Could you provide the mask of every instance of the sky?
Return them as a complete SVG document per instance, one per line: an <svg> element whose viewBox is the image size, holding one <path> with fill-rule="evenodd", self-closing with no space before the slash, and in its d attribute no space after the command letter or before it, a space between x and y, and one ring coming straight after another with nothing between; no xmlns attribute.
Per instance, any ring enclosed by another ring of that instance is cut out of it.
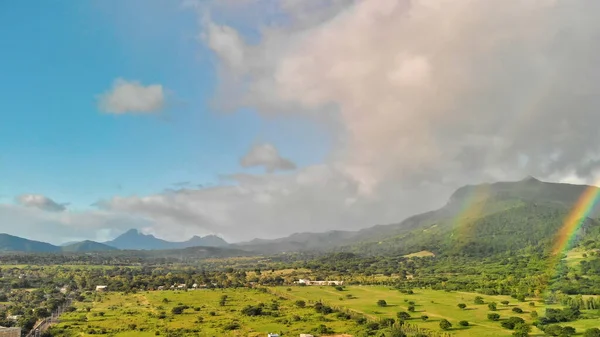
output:
<svg viewBox="0 0 600 337"><path fill-rule="evenodd" d="M599 69L595 58L600 48L600 23L595 19L600 3L590 0L561 1L551 0L474 1L470 0L207 0L55 1L51 3L25 0L1 3L0 108L0 232L58 244L80 239L109 240L132 227L168 240L184 240L194 235L217 234L232 242L336 229L354 230L378 224L397 223L405 217L442 206L455 189L465 184L522 179L529 174L546 181L593 184L597 181L600 156Z"/></svg>

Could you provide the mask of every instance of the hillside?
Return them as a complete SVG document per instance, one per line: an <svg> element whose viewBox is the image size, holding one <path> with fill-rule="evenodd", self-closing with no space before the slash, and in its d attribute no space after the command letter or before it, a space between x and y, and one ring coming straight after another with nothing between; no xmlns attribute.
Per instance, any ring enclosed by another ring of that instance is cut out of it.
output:
<svg viewBox="0 0 600 337"><path fill-rule="evenodd" d="M31 240L26 239L8 234L2 233L0 236L0 251L8 251L31 252L42 252L46 253L51 252L59 252L61 248L48 243Z"/></svg>
<svg viewBox="0 0 600 337"><path fill-rule="evenodd" d="M410 217L400 223L374 226L358 231L333 231L322 233L298 233L285 238L273 240L256 240L235 245L243 249L270 253L299 250L338 250L369 254L393 253L408 254L422 250L428 250L436 253L476 255L484 255L507 250L517 250L532 244L546 244L550 243L565 217L581 195L589 186L543 182L531 177L519 181L465 186L454 192L445 206L439 209ZM597 228L598 222L590 219L583 228ZM598 217L600 207L596 207L591 213L590 218Z"/></svg>
<svg viewBox="0 0 600 337"><path fill-rule="evenodd" d="M104 251L108 251L117 250L117 248L113 247L100 243L88 240L84 241L61 246L62 252L89 252L93 251L95 252Z"/></svg>

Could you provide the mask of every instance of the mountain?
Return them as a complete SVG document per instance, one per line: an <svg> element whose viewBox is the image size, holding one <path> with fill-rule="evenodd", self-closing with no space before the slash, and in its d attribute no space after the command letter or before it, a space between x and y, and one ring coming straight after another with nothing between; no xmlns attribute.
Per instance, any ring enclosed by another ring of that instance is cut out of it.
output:
<svg viewBox="0 0 600 337"><path fill-rule="evenodd" d="M62 252L90 252L92 251L96 252L103 251L108 251L117 250L117 248L107 245L93 241L86 240L79 242L73 243L61 246Z"/></svg>
<svg viewBox="0 0 600 337"><path fill-rule="evenodd" d="M285 238L270 240L255 240L234 245L240 248L256 252L269 253L296 251L327 251L336 250L349 251L366 254L380 254L384 253L407 254L423 250L434 251L434 253L487 255L510 250L516 250L533 245L549 245L569 212L583 193L589 189L598 189L590 186L543 182L531 176L519 181L465 186L456 190L442 208L410 217L400 223L374 226L357 231L331 231L323 233L297 233ZM595 206L589 214L590 219L586 220L581 233L597 232L600 224L595 218L600 214L600 207Z"/></svg>
<svg viewBox="0 0 600 337"><path fill-rule="evenodd" d="M60 252L61 248L57 246L51 244L38 241L30 240L15 236L7 234L2 233L0 236L0 251L8 251L31 252Z"/></svg>
<svg viewBox="0 0 600 337"><path fill-rule="evenodd" d="M136 250L158 250L181 249L191 247L203 246L206 247L227 247L229 244L221 238L213 235L209 235L204 237L195 236L188 240L183 242L172 242L157 238L153 235L140 233L137 229L131 229L111 241L104 242L105 245L115 247L119 249Z"/></svg>
<svg viewBox="0 0 600 337"><path fill-rule="evenodd" d="M43 253L75 252L81 252L102 251L115 250L116 248L95 242L91 241L85 241L64 246L56 246L48 243L37 241L27 239L7 234L0 234L0 251L7 252L20 252Z"/></svg>

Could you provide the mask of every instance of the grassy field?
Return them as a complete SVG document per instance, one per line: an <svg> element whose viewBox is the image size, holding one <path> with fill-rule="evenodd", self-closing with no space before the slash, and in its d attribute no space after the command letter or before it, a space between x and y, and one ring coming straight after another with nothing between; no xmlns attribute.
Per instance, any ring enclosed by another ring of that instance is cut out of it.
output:
<svg viewBox="0 0 600 337"><path fill-rule="evenodd" d="M115 336L155 336L157 332L164 337L169 330L186 329L186 336L265 336L269 332L280 332L287 336L296 336L301 333L309 333L321 323L339 333L355 334L365 329L352 320L337 319L335 314L324 315L316 313L311 304L321 301L334 307L344 308L375 320L386 317L395 318L398 311L408 311L409 302L414 302L415 309L409 322L434 331L440 331L439 321L444 318L454 324L450 332L456 336L510 336L513 332L499 326L502 320L516 315L531 323L531 311L536 310L540 315L544 315L544 306L536 302L533 308L526 302L519 302L508 296L483 296L485 304L473 304L477 294L460 292L446 292L430 290L416 290L410 295L386 287L368 286L350 286L341 291L329 286L271 288L272 294L251 289L200 290L184 292L160 291L131 294L110 293L88 296L89 301L76 303L78 311L61 316L61 322L58 326L74 332L79 336L89 336L104 329ZM241 309L247 305L256 305L263 302L267 311L273 303L278 303L277 317L271 316L250 317L242 315ZM600 312L585 311L585 315L592 318L562 324L574 327L579 333L590 327L600 326ZM494 322L487 319L489 311L487 303L496 302L501 321ZM181 314L172 314L171 309L180 305L190 306ZM305 300L307 308L298 308L294 303L298 300ZM226 328L233 323L239 324L240 328L231 332ZM471 325L463 328L457 323L462 320L468 321ZM221 306L219 302L223 295L227 295L226 305ZM387 306L381 307L376 304L381 298L387 302ZM542 332L535 328L531 336L543 336ZM518 314L511 310L516 307L523 309L524 313ZM468 306L463 310L456 306L461 302ZM420 318L424 315L430 317L426 322ZM503 300L510 301L508 305L501 304Z"/></svg>
<svg viewBox="0 0 600 337"><path fill-rule="evenodd" d="M453 324L452 334L458 336L512 336L512 331L505 329L500 326L501 321L494 322L487 319L487 314L491 312L488 308L488 302L497 302L497 313L501 316L501 320L514 316L520 317L531 323L531 311L536 310L538 314L543 315L546 307L535 301L535 307L530 307L529 302L519 302L508 296L490 296L461 292L447 292L431 290L415 290L414 294L408 295L387 287L361 286L346 287L344 291L339 291L332 287L295 287L289 292L284 287L277 290L298 299L309 301L322 301L334 306L347 308L357 312L362 313L371 318L396 317L396 313L400 311L408 311L409 302L415 302L415 311L410 322L429 329L439 331L439 320L445 318ZM579 333L589 328L600 326L600 311L583 311L587 315L594 319L584 319L572 322L562 324L576 328ZM474 301L476 296L483 296L485 304L475 305ZM458 322L464 319L470 323L470 327L459 327ZM544 336L542 332L533 327L532 336ZM376 302L381 299L387 302L387 307L379 307ZM525 312L519 315L511 310L517 306ZM465 303L467 308L463 310L456 307L460 303ZM426 315L430 318L425 322L420 319L421 315ZM508 306L503 306L500 301L509 301ZM348 299L348 295L352 295L352 299ZM560 308L560 306L548 306Z"/></svg>
<svg viewBox="0 0 600 337"><path fill-rule="evenodd" d="M157 331L162 335L167 335L166 330L187 329L185 336L265 336L269 332L283 332L287 337L309 332L322 323L335 331L354 333L358 327L353 321L337 320L334 316L328 317L318 314L311 307L301 308L296 307L293 301L267 293L249 289L227 289L225 290L201 290L184 292L160 291L131 294L108 293L101 295L101 299L91 302L79 302L75 304L78 311L61 316L61 323L56 327L75 332L77 336L92 336L91 332L106 331L120 337L131 336L155 336ZM249 317L241 314L240 310L247 305L256 305L263 302L268 310L275 301L279 306L278 317L268 316ZM186 305L190 307L181 315L171 313L172 308L179 305ZM238 323L241 329L228 332L227 325ZM225 306L219 304L222 295L228 295ZM134 325L136 330L125 331ZM91 307L88 313L85 307ZM161 319L161 312L166 314Z"/></svg>

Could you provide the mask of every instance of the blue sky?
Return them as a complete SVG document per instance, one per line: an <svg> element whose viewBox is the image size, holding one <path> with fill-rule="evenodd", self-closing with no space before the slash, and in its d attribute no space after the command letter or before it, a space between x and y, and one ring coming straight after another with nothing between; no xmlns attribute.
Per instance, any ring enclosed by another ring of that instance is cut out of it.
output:
<svg viewBox="0 0 600 337"><path fill-rule="evenodd" d="M326 138L321 130L299 118L260 118L252 108L224 115L211 109L210 101L216 86L215 57L199 40L198 14L177 5L174 1L112 1L57 1L49 2L29 1L7 2L0 4L0 20L7 29L0 30L0 39L3 43L0 71L4 80L0 84L0 175L3 179L0 189L0 195L10 199L19 194L34 193L49 196L55 201L69 203L73 209L84 209L97 200L117 195L144 195L159 192L177 182L189 181L195 184L215 183L219 175L240 172L239 159L256 142L275 143L280 152L301 166L321 161L327 152ZM159 113L113 115L99 112L97 96L109 90L116 78L138 81L143 85L161 84L167 92L167 106ZM250 167L247 172L258 172Z"/></svg>

